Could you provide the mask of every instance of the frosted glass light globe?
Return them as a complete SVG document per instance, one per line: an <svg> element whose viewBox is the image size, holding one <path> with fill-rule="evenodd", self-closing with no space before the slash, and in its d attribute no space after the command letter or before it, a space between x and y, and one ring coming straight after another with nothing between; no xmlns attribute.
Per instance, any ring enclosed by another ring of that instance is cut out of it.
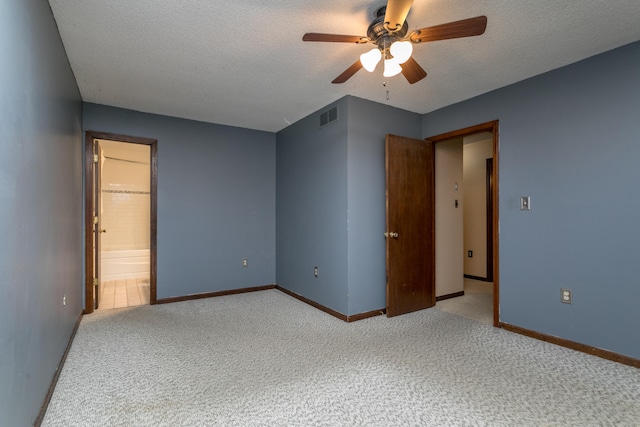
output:
<svg viewBox="0 0 640 427"><path fill-rule="evenodd" d="M360 61L363 67L366 71L372 72L374 71L378 63L381 59L382 55L378 48L375 48L365 53L360 56Z"/></svg>
<svg viewBox="0 0 640 427"><path fill-rule="evenodd" d="M393 58L392 59L388 59L384 61L384 69L383 76L386 77L390 77L394 76L398 74L402 71L402 69L399 63Z"/></svg>
<svg viewBox="0 0 640 427"><path fill-rule="evenodd" d="M397 41L392 44L390 48L390 52L395 60L396 60L399 65L405 62L411 57L413 48L411 41Z"/></svg>

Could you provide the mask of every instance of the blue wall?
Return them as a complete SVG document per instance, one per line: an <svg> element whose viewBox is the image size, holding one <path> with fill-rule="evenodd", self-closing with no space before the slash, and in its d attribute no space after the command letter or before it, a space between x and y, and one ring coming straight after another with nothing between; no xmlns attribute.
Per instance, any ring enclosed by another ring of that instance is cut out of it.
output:
<svg viewBox="0 0 640 427"><path fill-rule="evenodd" d="M281 131L277 135L277 284L345 315L352 315L384 308L386 304L385 232L385 179L384 142L387 132L418 138L421 132L421 115L350 96L347 96ZM319 114L338 105L339 120L321 128L319 124ZM313 268L316 264L321 272L318 278L313 278Z"/></svg>
<svg viewBox="0 0 640 427"><path fill-rule="evenodd" d="M81 108L80 95L48 4L40 0L3 0L0 4L0 207L0 296L0 422L1 426L26 426L34 423L82 309L81 291L82 275L82 213Z"/></svg>
<svg viewBox="0 0 640 427"><path fill-rule="evenodd" d="M90 104L83 104L47 2L36 0L6 0L0 3L0 226L4 232L0 244L0 420L0 425L30 425L35 420L82 308L83 283L82 174L82 129L158 138L158 298L163 298L276 283L343 314L352 315L384 307L384 134L426 137L496 119L500 119L500 239L501 321L634 357L639 359L640 289L635 263L640 255L638 226L640 169L640 41L586 60L423 116L348 96L321 110L338 105L340 120L320 129L316 113L275 134L179 119ZM560 304L560 287L573 289L573 305ZM518 198L526 194L532 197L532 211L520 212ZM249 259L249 268L241 268L241 258ZM320 278L312 277L316 264L320 269Z"/></svg>
<svg viewBox="0 0 640 427"><path fill-rule="evenodd" d="M347 314L352 315L386 308L386 261L384 232L386 227L385 195L386 189L384 142L387 133L416 138L421 138L421 115L354 97L347 97L349 113L348 130L348 160L347 164L348 184L348 310Z"/></svg>
<svg viewBox="0 0 640 427"><path fill-rule="evenodd" d="M275 134L271 133L187 120L86 103L84 107L83 129L158 139L157 299L275 284ZM248 267L242 268L242 258L248 259Z"/></svg>
<svg viewBox="0 0 640 427"><path fill-rule="evenodd" d="M278 285L341 313L347 313L347 123L349 119L346 99L344 98L318 112L312 114L277 133L277 187L276 196L277 230L276 245L277 249L276 268ZM320 128L319 114L335 106L338 108L338 120ZM319 278L314 277L314 266L319 267Z"/></svg>
<svg viewBox="0 0 640 427"><path fill-rule="evenodd" d="M640 321L640 286L637 264L640 254L638 223L640 204L638 189L640 179L640 41L426 115L423 119L423 136L427 137L495 119L500 119L499 201L500 221L500 317L503 322L640 359L640 335L636 332ZM560 303L560 288L572 288L573 305ZM531 195L531 211L519 211L519 196Z"/></svg>

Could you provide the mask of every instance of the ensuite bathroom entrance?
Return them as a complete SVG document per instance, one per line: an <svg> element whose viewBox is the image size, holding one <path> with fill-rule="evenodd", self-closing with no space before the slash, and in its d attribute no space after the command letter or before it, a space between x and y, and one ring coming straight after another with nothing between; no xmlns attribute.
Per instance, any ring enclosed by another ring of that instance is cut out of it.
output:
<svg viewBox="0 0 640 427"><path fill-rule="evenodd" d="M99 266L98 309L111 309L149 304L150 288L150 147L145 145L106 140L96 140L100 174L98 191L99 203L99 234L98 258Z"/></svg>
<svg viewBox="0 0 640 427"><path fill-rule="evenodd" d="M143 305L155 302L155 225L155 166L155 140L137 142L127 141L112 135L87 132L86 149L92 152L87 154L87 191L86 195L87 211L87 266L86 312Z"/></svg>

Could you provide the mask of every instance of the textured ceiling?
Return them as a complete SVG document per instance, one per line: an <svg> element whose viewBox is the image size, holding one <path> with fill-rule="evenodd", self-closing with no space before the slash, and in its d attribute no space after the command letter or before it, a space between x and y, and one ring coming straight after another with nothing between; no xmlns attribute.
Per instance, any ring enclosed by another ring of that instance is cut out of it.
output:
<svg viewBox="0 0 640 427"><path fill-rule="evenodd" d="M377 8L386 4L386 0L108 0L49 0L84 101L159 114L275 132L346 95L352 95L419 113L431 111L640 39L640 0L415 0L407 19L411 30L481 15L488 16L487 30L483 36L426 43L414 47L414 57L428 73L428 77L410 86L402 75L384 79L379 65L374 74L361 70L343 85L329 83L374 45L301 42L305 32L321 32L364 36Z"/></svg>

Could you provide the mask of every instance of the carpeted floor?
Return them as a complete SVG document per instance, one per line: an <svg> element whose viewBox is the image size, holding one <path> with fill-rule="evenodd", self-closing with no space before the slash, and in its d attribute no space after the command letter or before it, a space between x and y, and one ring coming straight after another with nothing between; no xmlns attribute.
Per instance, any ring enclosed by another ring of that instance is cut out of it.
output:
<svg viewBox="0 0 640 427"><path fill-rule="evenodd" d="M441 310L461 316L470 319L479 321L493 326L493 283L464 278L464 294L465 295L440 301L435 304Z"/></svg>
<svg viewBox="0 0 640 427"><path fill-rule="evenodd" d="M461 426L638 426L640 418L640 370L521 336L435 308L393 318L381 316L347 324L274 289L260 292L161 305L102 311L83 318L45 417L43 426Z"/></svg>

